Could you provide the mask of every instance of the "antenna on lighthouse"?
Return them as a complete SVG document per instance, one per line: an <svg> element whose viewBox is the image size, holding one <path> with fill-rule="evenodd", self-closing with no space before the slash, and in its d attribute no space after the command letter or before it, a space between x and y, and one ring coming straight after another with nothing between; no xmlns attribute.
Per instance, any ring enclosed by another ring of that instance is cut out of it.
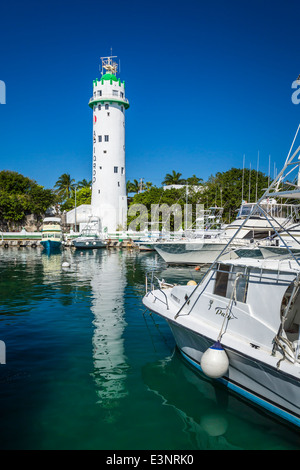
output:
<svg viewBox="0 0 300 470"><path fill-rule="evenodd" d="M113 55L106 57L101 57L102 67L101 75L102 73L102 75L107 72L116 75L118 69L118 65L117 62L115 62L112 60L118 56L111 56Z"/></svg>

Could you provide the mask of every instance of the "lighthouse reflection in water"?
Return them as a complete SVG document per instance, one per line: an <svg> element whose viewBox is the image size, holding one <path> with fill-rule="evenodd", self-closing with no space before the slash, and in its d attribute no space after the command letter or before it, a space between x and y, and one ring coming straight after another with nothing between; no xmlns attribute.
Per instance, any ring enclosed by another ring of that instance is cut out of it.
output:
<svg viewBox="0 0 300 470"><path fill-rule="evenodd" d="M90 281L90 310L93 315L92 322L93 327L92 342L93 370L92 374L96 386L97 402L105 412L105 420L114 421L121 401L128 393L126 386L126 374L128 367L125 354L123 333L126 326L124 304L124 300L126 280L126 266L123 258L116 252L110 252L106 250L94 250L75 253L72 260L72 264L77 263L77 275Z"/></svg>
<svg viewBox="0 0 300 470"><path fill-rule="evenodd" d="M124 338L122 337L126 324L125 320L124 301L125 280L124 271L125 267L123 259L116 256L109 256L109 252L106 257L102 257L101 264L92 262L90 267L92 271L91 282L92 295L91 310L94 315L93 324L95 328L93 336L93 357L95 370L94 374L99 401L103 407L110 411L115 409L119 404L120 399L127 395L125 380L128 367L126 360L124 348Z"/></svg>

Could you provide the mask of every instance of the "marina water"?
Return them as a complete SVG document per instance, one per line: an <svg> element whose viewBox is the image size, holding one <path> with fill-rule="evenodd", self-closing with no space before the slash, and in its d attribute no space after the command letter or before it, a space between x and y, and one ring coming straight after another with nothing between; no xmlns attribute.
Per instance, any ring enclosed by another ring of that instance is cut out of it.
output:
<svg viewBox="0 0 300 470"><path fill-rule="evenodd" d="M145 291L145 274L154 269L156 276L170 282L185 283L192 279L197 280L203 275L192 268L168 267L157 254L123 250L66 251L48 256L37 249L28 248L16 249L1 249L0 266L0 311L1 317L0 338L6 345L6 364L0 364L1 449L76 449L131 450L280 449L300 449L299 431L277 420L191 369L175 348L173 337L165 321L145 311L141 301Z"/></svg>

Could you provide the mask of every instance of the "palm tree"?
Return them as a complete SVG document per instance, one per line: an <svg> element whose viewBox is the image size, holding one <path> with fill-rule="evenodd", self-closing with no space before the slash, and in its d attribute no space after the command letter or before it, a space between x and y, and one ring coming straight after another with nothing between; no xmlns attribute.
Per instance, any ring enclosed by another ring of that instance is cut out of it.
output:
<svg viewBox="0 0 300 470"><path fill-rule="evenodd" d="M92 185L92 180L88 181L85 179L82 180L77 183L77 186L79 189L84 188L90 188Z"/></svg>
<svg viewBox="0 0 300 470"><path fill-rule="evenodd" d="M126 185L127 193L138 193L140 190L140 183L135 179L134 178L133 182L127 181Z"/></svg>
<svg viewBox="0 0 300 470"><path fill-rule="evenodd" d="M181 184L185 184L186 182L185 180L180 178L183 175L180 173L176 173L173 169L172 174L166 174L164 181L161 183L164 185Z"/></svg>
<svg viewBox="0 0 300 470"><path fill-rule="evenodd" d="M146 182L145 185L145 189L148 190L149 190L153 187L153 183L151 182Z"/></svg>
<svg viewBox="0 0 300 470"><path fill-rule="evenodd" d="M55 192L56 192L62 201L69 199L71 195L71 193L74 188L75 179L71 179L71 178L69 174L63 173L59 178L53 187L57 188Z"/></svg>
<svg viewBox="0 0 300 470"><path fill-rule="evenodd" d="M192 175L194 176L188 178L186 181L188 184L193 185L201 185L203 183L203 179L202 178L198 178L196 175Z"/></svg>

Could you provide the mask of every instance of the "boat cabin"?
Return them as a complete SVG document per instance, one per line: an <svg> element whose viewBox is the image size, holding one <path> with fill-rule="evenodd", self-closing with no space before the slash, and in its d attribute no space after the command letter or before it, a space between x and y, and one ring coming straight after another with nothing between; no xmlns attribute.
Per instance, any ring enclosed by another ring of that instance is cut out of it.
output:
<svg viewBox="0 0 300 470"><path fill-rule="evenodd" d="M277 334L284 316L285 318L283 335L291 344L298 341L300 330L300 299L298 281L300 277L300 268L294 260L270 260L244 258L220 263L210 272L208 281L198 285L183 308L181 313L199 317L219 329L223 323L224 317L228 317L226 332L236 335L248 341L255 347L267 349L272 351L274 338ZM180 294L176 292L176 287L172 289L173 297L179 298Z"/></svg>

